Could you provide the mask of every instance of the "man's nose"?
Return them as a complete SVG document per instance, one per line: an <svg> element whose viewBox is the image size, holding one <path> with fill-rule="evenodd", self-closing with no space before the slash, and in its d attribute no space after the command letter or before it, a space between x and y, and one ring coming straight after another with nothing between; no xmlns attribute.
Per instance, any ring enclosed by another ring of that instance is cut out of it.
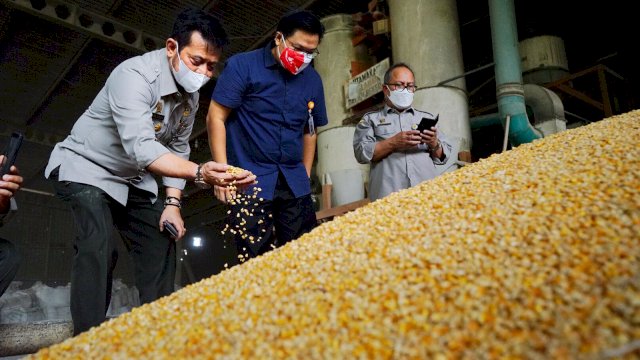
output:
<svg viewBox="0 0 640 360"><path fill-rule="evenodd" d="M204 63L196 67L196 71L195 72L206 75L207 77L211 78L213 74L213 71L211 71L206 63Z"/></svg>

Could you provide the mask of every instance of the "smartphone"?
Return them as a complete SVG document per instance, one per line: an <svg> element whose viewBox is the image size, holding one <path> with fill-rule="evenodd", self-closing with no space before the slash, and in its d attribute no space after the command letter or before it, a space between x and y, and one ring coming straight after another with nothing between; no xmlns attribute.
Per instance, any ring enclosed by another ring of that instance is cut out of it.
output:
<svg viewBox="0 0 640 360"><path fill-rule="evenodd" d="M18 153L23 141L24 137L22 133L18 132L13 132L3 154L4 156L0 169L0 178L5 174L9 173L10 169L15 163Z"/></svg>
<svg viewBox="0 0 640 360"><path fill-rule="evenodd" d="M178 236L178 232L174 225L168 221L166 220L163 222L164 228L169 234L175 238L179 237Z"/></svg>
<svg viewBox="0 0 640 360"><path fill-rule="evenodd" d="M417 130L421 133L425 130L429 130L437 124L439 118L439 114L437 115L436 115L435 119L431 119L424 117L422 119L417 128Z"/></svg>

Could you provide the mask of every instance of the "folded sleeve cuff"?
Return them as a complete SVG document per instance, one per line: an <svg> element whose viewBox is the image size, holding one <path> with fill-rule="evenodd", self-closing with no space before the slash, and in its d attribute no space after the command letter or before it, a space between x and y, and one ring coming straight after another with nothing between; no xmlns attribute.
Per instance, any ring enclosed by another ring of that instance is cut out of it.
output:
<svg viewBox="0 0 640 360"><path fill-rule="evenodd" d="M171 152L166 147L154 140L150 141L144 141L137 144L137 148L135 152L138 158L136 158L139 169L145 169L153 162L166 153Z"/></svg>
<svg viewBox="0 0 640 360"><path fill-rule="evenodd" d="M184 189L186 184L186 180L178 178L167 177L163 177L163 184L166 188L167 187L175 188L179 190L183 190Z"/></svg>

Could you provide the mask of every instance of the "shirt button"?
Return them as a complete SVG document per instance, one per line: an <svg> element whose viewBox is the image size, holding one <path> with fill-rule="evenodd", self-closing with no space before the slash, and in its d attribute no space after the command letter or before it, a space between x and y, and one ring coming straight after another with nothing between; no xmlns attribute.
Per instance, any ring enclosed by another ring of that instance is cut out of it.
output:
<svg viewBox="0 0 640 360"><path fill-rule="evenodd" d="M156 68L153 70L157 73L160 71L158 70L160 69Z"/></svg>

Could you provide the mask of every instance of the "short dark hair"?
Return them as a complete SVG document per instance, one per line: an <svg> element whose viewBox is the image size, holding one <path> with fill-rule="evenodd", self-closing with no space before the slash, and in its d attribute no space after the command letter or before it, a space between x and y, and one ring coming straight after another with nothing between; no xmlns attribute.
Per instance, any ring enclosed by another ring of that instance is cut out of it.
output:
<svg viewBox="0 0 640 360"><path fill-rule="evenodd" d="M323 25L319 19L314 14L309 11L303 10L297 10L285 14L279 21L276 30L282 33L285 38L290 37L295 31L300 30L313 35L318 35L320 40L322 39L325 30Z"/></svg>
<svg viewBox="0 0 640 360"><path fill-rule="evenodd" d="M391 75L393 71L394 70L398 68L405 68L409 70L414 76L415 78L415 75L413 71L408 64L401 62L399 62L390 67L385 73L384 76L384 84L388 84L390 80Z"/></svg>
<svg viewBox="0 0 640 360"><path fill-rule="evenodd" d="M191 40L191 36L194 31L198 31L206 42L220 49L229 43L227 35L218 19L202 10L193 8L187 8L180 13L176 18L170 38L176 40L181 48L188 46Z"/></svg>

